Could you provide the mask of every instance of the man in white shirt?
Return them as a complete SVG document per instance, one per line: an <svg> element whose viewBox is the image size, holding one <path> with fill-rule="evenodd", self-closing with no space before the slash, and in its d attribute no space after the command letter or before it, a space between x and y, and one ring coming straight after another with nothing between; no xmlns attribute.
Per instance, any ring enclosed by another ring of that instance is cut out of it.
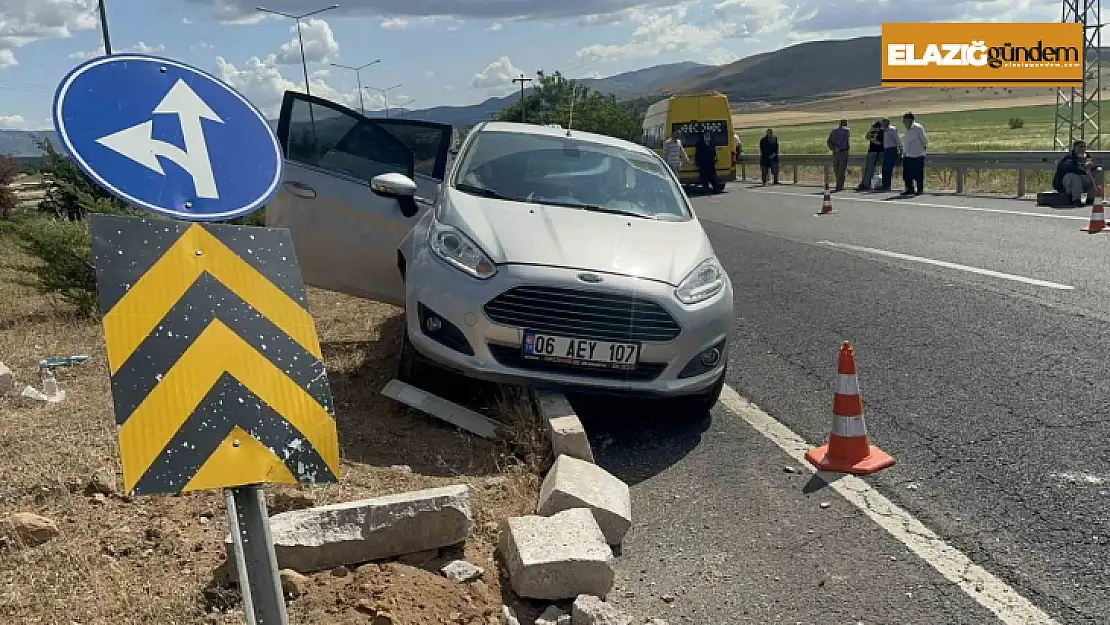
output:
<svg viewBox="0 0 1110 625"><path fill-rule="evenodd" d="M927 136L922 125L915 121L915 117L912 112L907 112L903 117L903 122L906 129L904 140L903 174L906 187L902 195L921 195L923 190L925 159L928 142Z"/></svg>
<svg viewBox="0 0 1110 625"><path fill-rule="evenodd" d="M882 127L883 147L882 172L882 185L880 190L887 191L891 190L892 184L893 173L896 163L898 150L902 147L897 130L891 123L889 119L885 118L881 120Z"/></svg>
<svg viewBox="0 0 1110 625"><path fill-rule="evenodd" d="M688 155L680 139L676 136L672 136L665 141L663 147L663 159L673 172L676 178L679 176L682 163L689 164L691 160Z"/></svg>

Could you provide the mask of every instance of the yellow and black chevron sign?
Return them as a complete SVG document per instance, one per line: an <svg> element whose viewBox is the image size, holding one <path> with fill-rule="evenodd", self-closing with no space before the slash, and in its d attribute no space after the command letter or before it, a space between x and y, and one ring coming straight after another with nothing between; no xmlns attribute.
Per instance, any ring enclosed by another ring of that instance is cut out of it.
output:
<svg viewBox="0 0 1110 625"><path fill-rule="evenodd" d="M340 462L331 393L292 241L288 230L189 223L169 220L93 215L89 218L122 464L125 490L135 494L167 494L261 483L323 483L336 481Z"/></svg>

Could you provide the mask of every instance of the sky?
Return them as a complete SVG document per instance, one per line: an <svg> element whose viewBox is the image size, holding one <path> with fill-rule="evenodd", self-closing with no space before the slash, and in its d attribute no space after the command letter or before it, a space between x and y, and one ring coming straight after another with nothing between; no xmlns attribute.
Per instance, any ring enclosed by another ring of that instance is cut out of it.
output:
<svg viewBox="0 0 1110 625"><path fill-rule="evenodd" d="M805 41L878 35L883 21L1059 21L1061 0L692 0L673 2L661 0L337 0L340 7L303 19L302 29L311 93L356 108L360 106L355 72L332 63L355 67L381 59L361 71L364 106L368 111L401 105L413 109L476 103L514 91L513 77L557 70L572 78L601 77L659 64L688 60L715 65ZM289 14L304 14L330 5L322 0L105 0L113 52L137 51L175 59L214 74L244 94L270 117L275 117L283 92L305 89L295 20L257 11L257 4ZM51 127L50 110L55 88L67 71L84 60L104 53L96 0L0 0L0 128L41 130Z"/></svg>

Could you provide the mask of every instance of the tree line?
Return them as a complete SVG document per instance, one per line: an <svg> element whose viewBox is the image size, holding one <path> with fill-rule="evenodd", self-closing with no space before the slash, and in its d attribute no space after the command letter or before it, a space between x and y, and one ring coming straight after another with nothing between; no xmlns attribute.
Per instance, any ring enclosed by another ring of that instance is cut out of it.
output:
<svg viewBox="0 0 1110 625"><path fill-rule="evenodd" d="M558 71L549 74L541 70L536 72L534 87L523 99L523 119L526 123L541 124L557 124L563 127L610 136L637 142L641 137L643 116L646 104L621 102L613 95L601 93L585 85L565 77ZM516 100L501 111L495 118L500 121L522 121L522 101Z"/></svg>

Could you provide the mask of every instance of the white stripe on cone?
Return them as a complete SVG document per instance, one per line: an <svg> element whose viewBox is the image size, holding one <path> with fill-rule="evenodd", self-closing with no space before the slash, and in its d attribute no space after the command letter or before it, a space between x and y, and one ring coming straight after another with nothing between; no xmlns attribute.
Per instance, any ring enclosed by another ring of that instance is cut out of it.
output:
<svg viewBox="0 0 1110 625"><path fill-rule="evenodd" d="M858 380L858 376L854 374L838 374L838 380L837 393L843 395L860 395L860 390Z"/></svg>
<svg viewBox="0 0 1110 625"><path fill-rule="evenodd" d="M862 437L867 435L865 421L862 416L852 417L848 417L834 416L833 423L833 432L840 437Z"/></svg>

